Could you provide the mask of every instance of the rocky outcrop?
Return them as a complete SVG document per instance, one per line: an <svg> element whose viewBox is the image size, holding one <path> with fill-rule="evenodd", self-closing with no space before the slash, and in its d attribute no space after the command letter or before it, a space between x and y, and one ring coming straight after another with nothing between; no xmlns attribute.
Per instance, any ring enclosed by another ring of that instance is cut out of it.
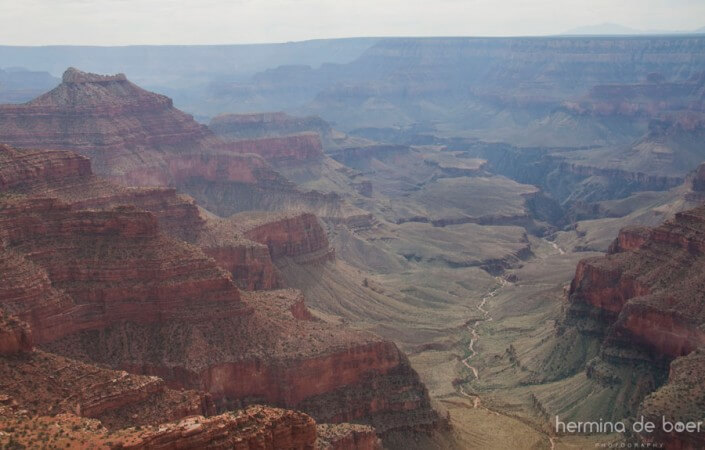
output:
<svg viewBox="0 0 705 450"><path fill-rule="evenodd" d="M705 318L701 317L702 301L692 283L697 283L702 256L705 249L705 209L699 208L676 214L675 218L651 230L640 228L623 230L612 247L612 253L606 257L584 260L579 263L570 291L571 303L587 304L603 312L610 329L608 339L621 342L633 340L634 344L646 347L654 357L670 360L686 354L705 343L705 334L700 329L700 325Z"/></svg>
<svg viewBox="0 0 705 450"><path fill-rule="evenodd" d="M610 248L609 255L582 260L578 265L569 292L569 302L564 320L559 329L559 336L568 336L567 328L575 329L589 342L594 342L597 351L590 354L585 366L588 378L602 385L616 388L625 405L625 413L635 415L643 398L665 383L671 363L670 381L658 392L675 392L684 387L667 387L673 383L680 383L677 375L682 358L705 347L705 314L705 298L699 286L703 281L705 258L705 206L675 214L675 217L655 228L633 227L623 229ZM666 413L678 416L679 406L674 402ZM664 405L652 407L648 400L641 408L652 408L652 412L663 409Z"/></svg>
<svg viewBox="0 0 705 450"><path fill-rule="evenodd" d="M90 175L91 171L90 161L86 158L68 151L19 151L6 145L0 144L0 190L6 190L15 189L60 181L67 178L82 177Z"/></svg>
<svg viewBox="0 0 705 450"><path fill-rule="evenodd" d="M90 162L87 158L67 151L45 150L18 150L0 143L0 189L16 194L22 194L32 197L50 197L58 199L74 209L109 209L123 205L132 205L153 213L156 217L162 230L179 238L191 242L195 240L204 223L199 211L193 200L186 196L178 194L174 188L126 188L97 177L92 172Z"/></svg>
<svg viewBox="0 0 705 450"><path fill-rule="evenodd" d="M272 408L254 406L238 413L229 413L209 418L196 417L188 418L173 424L147 429L142 433L127 432L121 447L132 449L170 448L176 446L180 448L233 448L246 450L263 449L267 450L284 449L311 450L315 448L316 436L316 426L314 420L302 413Z"/></svg>
<svg viewBox="0 0 705 450"><path fill-rule="evenodd" d="M236 114L224 114L213 118L209 124L209 128L218 135L229 140L252 139L277 136L284 136L308 132L313 132L323 136L329 136L332 131L330 125L319 117L312 116L306 117L295 117L282 112L274 112L270 113Z"/></svg>
<svg viewBox="0 0 705 450"><path fill-rule="evenodd" d="M626 227L620 230L618 236L609 247L608 252L610 254L628 251L633 251L638 249L647 242L651 234L651 229L647 227L635 226L629 226L631 227Z"/></svg>
<svg viewBox="0 0 705 450"><path fill-rule="evenodd" d="M191 415L210 414L215 413L213 402L207 394L190 390L178 391L168 389L162 379L129 374L125 372L105 369L42 351L37 350L21 358L13 357L3 358L0 368L1 379L0 386L3 392L10 393L14 402L33 415L71 413L79 416L100 419L105 427L116 429L129 426L153 424L174 420Z"/></svg>
<svg viewBox="0 0 705 450"><path fill-rule="evenodd" d="M35 447L44 445L49 441L58 447L77 446L104 449L212 449L231 448L241 450L314 450L316 442L316 424L311 418L302 413L261 406L254 406L245 410L226 413L218 416L206 417L196 415L176 421L151 426L126 428L112 431L106 430L98 420L83 419L71 414L59 414L53 417L38 417L30 418L16 412L5 412L2 417L4 425L13 432L4 432L0 437L0 444L4 446L18 446Z"/></svg>
<svg viewBox="0 0 705 450"><path fill-rule="evenodd" d="M338 424L336 425L328 424L317 425L318 436L317 447L318 450L382 450L382 445L373 428L368 426L347 424Z"/></svg>
<svg viewBox="0 0 705 450"><path fill-rule="evenodd" d="M372 424L380 432L407 427L433 429L438 419L431 407L427 392L404 356L394 344L365 333L347 330L312 319L302 306L300 293L293 291L263 291L256 293L243 293L243 298L254 313L248 316L216 319L208 322L183 321L157 324L127 324L111 326L100 331L80 333L52 344L47 348L76 356L87 355L91 360L129 371L162 377L170 386L204 390L212 395L220 409L260 402L301 410L324 422L352 421ZM154 344L169 339L168 346Z"/></svg>
<svg viewBox="0 0 705 450"><path fill-rule="evenodd" d="M129 207L121 207L106 211L75 210L55 199L17 199L0 203L0 237L6 245L1 258L8 281L2 288L4 306L33 327L37 343L48 342L81 330L102 328L121 321L153 322L187 317L191 320L207 320L225 315L248 314L247 310L239 299L239 293L228 276L214 264L212 260L192 246L160 233L156 218L150 213ZM28 298L27 291L37 294ZM27 284L33 278L38 284Z"/></svg>
<svg viewBox="0 0 705 450"><path fill-rule="evenodd" d="M0 357L3 356L13 355L18 353L29 352L33 350L33 341L30 328L27 324L11 316L7 318L4 313L0 309Z"/></svg>
<svg viewBox="0 0 705 450"><path fill-rule="evenodd" d="M701 426L699 431L696 424L702 420L702 406L705 401L705 391L701 376L705 367L705 353L700 349L686 356L676 359L671 363L667 382L656 391L645 398L640 407L638 417L644 416L646 420L656 424L655 431L651 433L643 432L638 435L645 443L660 444L665 444L665 448L676 450L696 449L701 448L705 445L705 429ZM680 422L682 429L664 427L665 422L674 426ZM685 425L690 423L694 425Z"/></svg>
<svg viewBox="0 0 705 450"><path fill-rule="evenodd" d="M282 287L279 274L272 261L269 249L265 244L255 242L245 237L237 225L236 220L228 219L223 219L208 215L206 219L206 223L199 235L196 243L203 251L207 255L214 259L218 265L231 273L233 279L241 289L252 290L264 290Z"/></svg>
<svg viewBox="0 0 705 450"><path fill-rule="evenodd" d="M273 259L285 256L296 257L323 252L328 257L334 257L334 250L330 248L326 234L317 217L309 213L245 213L231 217L230 221L234 223L246 238L265 245L269 248L270 254Z"/></svg>

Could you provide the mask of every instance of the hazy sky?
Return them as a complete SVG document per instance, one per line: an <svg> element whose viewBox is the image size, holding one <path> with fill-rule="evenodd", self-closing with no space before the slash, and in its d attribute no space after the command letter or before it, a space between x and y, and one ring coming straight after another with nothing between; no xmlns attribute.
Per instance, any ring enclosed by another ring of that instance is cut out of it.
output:
<svg viewBox="0 0 705 450"><path fill-rule="evenodd" d="M0 0L0 45L84 44L89 45L247 43L260 42L280 42L305 39L362 36L397 36L460 35L464 36L533 35L556 34L580 26L611 22L638 29L691 30L705 26L705 0L358 0L48 0Z"/></svg>

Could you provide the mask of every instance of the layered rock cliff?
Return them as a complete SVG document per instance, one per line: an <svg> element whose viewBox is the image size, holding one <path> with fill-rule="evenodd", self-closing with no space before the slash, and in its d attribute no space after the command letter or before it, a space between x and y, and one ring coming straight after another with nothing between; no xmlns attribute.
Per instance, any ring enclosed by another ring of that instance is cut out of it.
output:
<svg viewBox="0 0 705 450"><path fill-rule="evenodd" d="M675 214L675 218L654 229L630 228L623 230L611 248L612 253L606 257L584 260L579 263L569 292L572 304L586 304L600 311L603 317L613 319L606 322L607 342L632 342L646 349L653 358L670 360L687 354L705 344L705 334L701 330L703 304L698 290L693 288L698 282L701 266L701 256L705 248L705 207Z"/></svg>
<svg viewBox="0 0 705 450"><path fill-rule="evenodd" d="M288 256L300 259L319 257L323 259L334 259L334 250L330 247L326 234L317 217L309 213L300 213L290 212L288 213L244 213L233 216L229 219L245 237L268 247L272 259Z"/></svg>
<svg viewBox="0 0 705 450"><path fill-rule="evenodd" d="M645 398L639 409L638 415L657 425L653 433L641 432L639 437L647 443L660 444L666 443L668 450L681 450L702 448L705 444L705 429L701 426L699 431L696 427L684 428L679 430L666 428L662 425L666 422L673 425L690 423L696 424L702 420L702 406L705 401L705 391L702 381L702 374L705 367L705 353L700 349L686 356L676 359L671 363L667 383Z"/></svg>
<svg viewBox="0 0 705 450"><path fill-rule="evenodd" d="M287 166L305 163L317 160L323 158L323 150L321 141L319 135L314 133L304 133L295 135L279 137L273 137L232 141L225 144L225 148L232 152L245 154L250 153L259 155L268 162L275 166Z"/></svg>
<svg viewBox="0 0 705 450"><path fill-rule="evenodd" d="M233 256L215 254L244 244L266 255L253 255L253 260L270 261L271 255L297 257L331 253L322 227L311 214L278 215L265 218L240 216L219 231L206 214L199 223L184 222L183 230L197 225L195 244L214 253L224 267L233 262L230 275L201 249L163 231L157 215L139 208L120 204L124 199L100 200L101 196L67 194L102 185L100 181L80 170L70 176L45 174L47 179L62 178L61 184L28 182L20 185L6 177L6 189L0 190L0 267L4 281L0 287L0 309L30 324L34 341L43 348L90 363L97 362L130 372L162 377L168 386L201 390L210 393L221 409L259 401L306 410L319 420L339 422L351 420L374 424L381 432L402 427L432 429L438 420L424 387L402 353L392 343L366 333L350 331L312 319L299 292L277 291L246 295L238 290L232 276L240 272ZM1 155L29 173L39 153L2 149ZM115 395L119 398L143 398L162 389L161 381L146 379L145 384ZM278 284L270 268L262 266L240 280L250 280L254 288ZM23 349L21 328L2 326L8 354ZM82 411L101 411L101 401L87 399ZM59 163L55 169L64 175L70 169ZM61 160L84 162L84 158L66 158ZM96 209L80 209L91 201ZM55 152L47 152L47 159L57 156Z"/></svg>
<svg viewBox="0 0 705 450"><path fill-rule="evenodd" d="M214 405L209 395L191 390L176 391L168 388L160 378L133 375L126 372L109 370L39 350L35 350L20 356L2 358L0 390L4 393L11 395L12 402L32 415L49 415L69 413L83 417L99 419L105 427L111 429L160 423L194 415L214 414Z"/></svg>
<svg viewBox="0 0 705 450"><path fill-rule="evenodd" d="M12 316L6 317L3 311L0 309L0 356L6 356L31 351L33 347L33 340L29 326L25 323Z"/></svg>
<svg viewBox="0 0 705 450"><path fill-rule="evenodd" d="M101 173L120 176L139 166L158 166L163 164L165 154L202 148L204 142L212 138L206 128L198 124L189 116L174 108L169 98L146 91L129 82L124 75L104 76L86 73L70 68L64 74L62 83L51 91L23 105L5 105L0 108L0 129L3 142L20 147L36 147L74 150L91 158L96 169Z"/></svg>
<svg viewBox="0 0 705 450"><path fill-rule="evenodd" d="M254 406L244 410L210 417L192 416L176 421L156 425L132 427L116 430L108 430L97 420L81 418L73 414L59 414L55 416L29 417L8 407L0 407L3 429L13 431L0 434L0 444L10 447L23 446L30 448L49 444L60 448L77 446L101 449L210 449L231 448L241 450L312 450L317 447L316 423L307 415L292 411L259 406Z"/></svg>
<svg viewBox="0 0 705 450"><path fill-rule="evenodd" d="M620 387L627 414L634 415L639 409L650 415L661 414L673 418L681 418L697 409L688 399L683 407L674 403L678 393L692 388L699 392L699 383L691 386L685 379L692 379L694 365L702 359L697 355L705 345L705 299L702 294L703 265L705 261L705 206L675 214L674 218L655 228L633 227L623 229L613 243L607 256L582 260L578 265L570 289L566 318L559 329L563 333L572 328L599 342L599 350L587 365L587 377L605 385ZM669 443L667 448L697 448L683 444L682 440L695 439L702 443L702 435L668 436L661 434L660 438ZM658 388L657 392L651 395L639 406L644 396Z"/></svg>
<svg viewBox="0 0 705 450"><path fill-rule="evenodd" d="M434 428L437 418L430 406L427 392L403 354L391 343L365 333L349 331L312 319L309 314L302 314L301 295L296 291L271 291L243 294L243 300L254 310L252 315L212 320L201 324L191 321L165 322L153 325L129 323L105 328L99 331L76 334L47 346L52 350L96 361L133 372L160 376L170 385L203 390L210 392L220 409L256 402L264 402L301 410L324 422L352 421L372 424L380 432L403 427ZM168 346L154 344L169 339Z"/></svg>

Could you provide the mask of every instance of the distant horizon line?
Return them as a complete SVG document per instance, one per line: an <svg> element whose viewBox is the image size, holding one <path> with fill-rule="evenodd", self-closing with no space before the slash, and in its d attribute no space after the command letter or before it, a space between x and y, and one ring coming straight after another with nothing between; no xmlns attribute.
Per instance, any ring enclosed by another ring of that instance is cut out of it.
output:
<svg viewBox="0 0 705 450"><path fill-rule="evenodd" d="M510 39L583 38L587 39L602 38L640 38L645 39L663 37L692 37L696 36L705 37L705 31L687 31L681 32L675 31L673 32L660 32L596 34L572 34L568 33L539 35L432 35L425 36L421 35L369 36L358 36L304 39L300 40L263 42L223 43L203 43L191 44L187 43L171 44L148 43L144 44L26 44L0 44L0 48L37 48L70 47L115 48L140 47L217 47L250 46L282 45L297 44L325 41L403 39Z"/></svg>

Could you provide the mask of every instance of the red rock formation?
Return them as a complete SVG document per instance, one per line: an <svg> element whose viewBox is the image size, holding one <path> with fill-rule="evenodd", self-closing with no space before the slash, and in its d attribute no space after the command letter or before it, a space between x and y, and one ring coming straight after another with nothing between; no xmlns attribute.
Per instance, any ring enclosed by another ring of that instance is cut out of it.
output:
<svg viewBox="0 0 705 450"><path fill-rule="evenodd" d="M231 412L212 417L192 416L178 421L151 426L128 428L108 432L97 420L83 419L71 414L60 414L53 417L42 416L30 418L15 412L5 412L0 417L11 433L5 432L0 436L0 446L21 445L34 448L50 442L58 448L79 446L85 448L108 449L214 449L230 448L240 450L314 450L316 441L316 424L310 417L302 413L260 406L254 406L243 411Z"/></svg>
<svg viewBox="0 0 705 450"><path fill-rule="evenodd" d="M94 209L109 210L122 205L133 205L155 214L161 230L200 247L222 267L230 272L239 286L246 289L272 289L281 286L266 246L251 241L237 235L237 231L224 220L218 219L200 211L191 198L177 194L173 188L124 188L96 177L91 173L88 160L80 156L60 151L26 150L19 151L7 146L0 145L0 159L3 163L1 177L8 181L5 185L8 190L39 198L49 196L58 198L74 209ZM9 182L11 175L20 181ZM17 178L16 173L23 174L22 179Z"/></svg>
<svg viewBox="0 0 705 450"><path fill-rule="evenodd" d="M150 213L127 207L106 211L76 211L56 200L19 198L0 204L0 236L6 247L2 258L11 282L4 286L3 303L12 305L11 311L34 327L38 343L50 341L81 330L102 328L120 321L153 322L187 317L191 320L209 320L215 317L248 313L229 277L214 265L212 260L193 247L159 233L156 218ZM44 295L37 295L36 303L29 302L23 290L26 285L25 273L29 273L40 282L38 288Z"/></svg>
<svg viewBox="0 0 705 450"><path fill-rule="evenodd" d="M309 213L244 213L230 218L246 238L267 245L273 259L285 256L295 257L329 250L329 244L324 230L316 217Z"/></svg>
<svg viewBox="0 0 705 450"><path fill-rule="evenodd" d="M329 422L362 421L371 423L381 432L400 427L434 427L438 418L430 407L428 394L404 356L394 344L365 333L347 330L314 320L307 314L301 317L301 295L296 291L269 291L243 294L244 301L255 311L252 315L212 320L208 322L181 321L176 323L115 325L98 332L87 332L50 345L49 349L82 355L89 355L91 359L133 372L155 375L165 379L169 385L204 390L211 393L221 408L261 401L307 412L318 420ZM150 343L159 342L169 338L169 347L151 347Z"/></svg>
<svg viewBox="0 0 705 450"><path fill-rule="evenodd" d="M149 429L138 435L131 433L121 442L123 447L129 449L169 448L177 444L179 448L232 448L245 450L250 449L273 449L312 450L316 441L316 428L314 420L304 414L291 411L255 406L236 414L226 414L209 418L189 418L169 426Z"/></svg>
<svg viewBox="0 0 705 450"><path fill-rule="evenodd" d="M90 160L74 153L57 151L50 152L42 151L19 151L5 145L0 144L0 189L3 190L56 181L68 178L87 176L91 174Z"/></svg>
<svg viewBox="0 0 705 450"><path fill-rule="evenodd" d="M128 205L85 211L50 195L56 189L77 205L111 205L115 198L76 194L81 188L101 186L95 179L78 174L71 184L32 185L0 192L0 266L4 282L0 286L0 307L32 326L36 341L46 349L136 372L161 376L170 386L201 389L214 395L221 407L259 399L283 406L299 407L322 419L339 422L349 420L371 421L382 430L408 426L433 427L437 419L422 383L396 345L368 334L346 330L313 320L299 293L290 291L241 296L232 279L197 247L162 233L156 215ZM324 231L312 214L256 214L231 218L220 230L205 218L195 243L216 253L234 245L247 245L279 257L304 257L331 254ZM120 392L117 398L85 399L82 409L96 415L111 403L143 399L161 389L159 382L151 382ZM258 279L265 285L272 279L263 265ZM262 240L268 245L244 240L243 235ZM233 263L234 259L225 253L220 264ZM271 263L271 259L257 256L258 260Z"/></svg>
<svg viewBox="0 0 705 450"><path fill-rule="evenodd" d="M615 253L636 250L646 243L650 236L651 231L648 227L632 226L621 229L617 237L610 246L607 253Z"/></svg>
<svg viewBox="0 0 705 450"><path fill-rule="evenodd" d="M37 147L73 150L90 157L99 173L120 175L136 167L160 165L165 152L183 151L201 147L211 136L207 129L197 123L189 116L174 108L169 98L143 90L128 81L123 74L109 77L85 73L72 68L65 72L62 83L55 89L23 105L4 105L0 107L0 137L3 142L19 147Z"/></svg>
<svg viewBox="0 0 705 450"><path fill-rule="evenodd" d="M13 317L6 317L1 309L0 312L0 357L19 353L32 351L33 347L33 341L30 328L27 324Z"/></svg>
<svg viewBox="0 0 705 450"><path fill-rule="evenodd" d="M332 424L323 424L317 426L318 435L317 448L321 450L382 450L382 445L373 428L367 426L346 424L330 425Z"/></svg>
<svg viewBox="0 0 705 450"><path fill-rule="evenodd" d="M271 289L283 287L277 270L272 262L269 250L266 245L252 241L244 237L238 227L230 220L208 216L206 225L201 232L196 243L205 253L216 261L219 266L229 271L240 288L250 290Z"/></svg>
<svg viewBox="0 0 705 450"><path fill-rule="evenodd" d="M619 342L624 345L642 346L650 351L655 357L669 360L684 355L705 344L705 334L701 326L705 321L705 302L698 287L701 281L705 262L705 208L700 208L676 214L675 218L652 230L638 229L629 229L622 232L612 248L613 253L605 257L584 260L579 263L570 291L571 302L575 304L587 304L607 314L604 318L611 327L606 342Z"/></svg>
<svg viewBox="0 0 705 450"><path fill-rule="evenodd" d="M104 369L42 351L37 350L23 358L3 358L0 367L0 386L3 392L11 393L13 400L22 408L33 414L72 413L80 416L100 419L105 426L112 429L137 425L155 424L197 414L214 414L214 406L209 396L201 392L191 391L175 391L167 388L163 380L156 377L147 377Z"/></svg>
<svg viewBox="0 0 705 450"><path fill-rule="evenodd" d="M282 177L270 168L264 159L255 155L230 152L220 153L214 152L191 155L170 155L166 157L163 166L153 166L139 167L117 177L122 183L130 185L152 186L181 185L193 180L215 183L240 183L254 185L261 183L267 183L286 184Z"/></svg>
<svg viewBox="0 0 705 450"><path fill-rule="evenodd" d="M71 150L91 158L94 171L124 185L174 187L194 196L202 206L224 217L245 210L282 210L295 208L341 219L355 218L361 211L355 211L338 196L298 190L295 185L276 172L264 158L248 152L260 153L274 161L290 161L303 158L305 163L322 156L320 139L310 134L237 143L229 143L218 138L188 115L174 108L170 99L141 89L125 79L124 75L106 77L68 69L62 84L50 92L26 104L0 106L0 142L26 148L47 148ZM187 236L191 241L196 236Z"/></svg>

